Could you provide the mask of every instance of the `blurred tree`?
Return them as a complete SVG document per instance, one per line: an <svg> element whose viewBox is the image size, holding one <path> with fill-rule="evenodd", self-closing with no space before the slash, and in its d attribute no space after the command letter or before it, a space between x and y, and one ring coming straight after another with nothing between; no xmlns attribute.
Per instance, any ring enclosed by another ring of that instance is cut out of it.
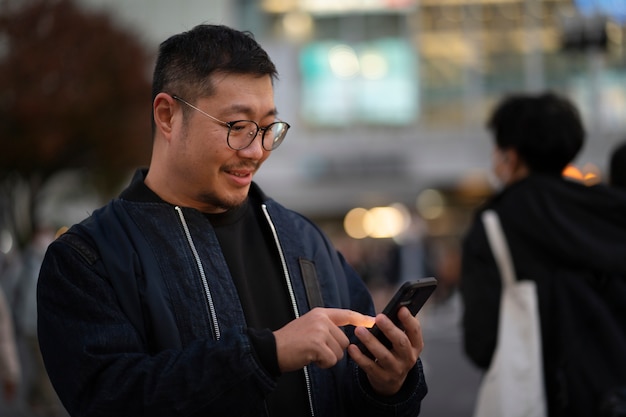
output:
<svg viewBox="0 0 626 417"><path fill-rule="evenodd" d="M116 189L131 167L148 162L150 150L150 88L148 67L150 57L134 33L118 26L112 17L104 13L84 10L72 0L0 0L0 182L6 221L21 244L27 243L36 225L35 212L38 192L54 174L67 169L82 169L106 198ZM17 202L24 199L19 190L27 190L26 217L23 208L16 209ZM20 225L15 222L21 215L27 219Z"/></svg>

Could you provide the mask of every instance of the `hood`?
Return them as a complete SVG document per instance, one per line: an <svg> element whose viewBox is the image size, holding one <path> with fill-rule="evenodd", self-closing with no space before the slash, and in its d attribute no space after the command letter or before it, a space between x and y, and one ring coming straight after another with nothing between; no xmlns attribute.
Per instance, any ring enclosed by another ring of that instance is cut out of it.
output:
<svg viewBox="0 0 626 417"><path fill-rule="evenodd" d="M504 189L487 205L496 209L500 216L507 235L515 236L521 245L539 250L561 262L565 262L574 267L579 266L600 271L625 273L626 269L626 192L603 185L589 186L561 178L537 175L532 175Z"/></svg>

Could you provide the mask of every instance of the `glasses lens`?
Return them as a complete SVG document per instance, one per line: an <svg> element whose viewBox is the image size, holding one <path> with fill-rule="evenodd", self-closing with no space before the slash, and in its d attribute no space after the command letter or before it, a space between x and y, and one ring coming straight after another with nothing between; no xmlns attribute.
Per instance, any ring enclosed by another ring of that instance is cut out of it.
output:
<svg viewBox="0 0 626 417"><path fill-rule="evenodd" d="M258 128L257 124L251 121L239 121L232 123L229 130L228 143L230 147L237 150L242 149L246 147L253 141L256 136L258 132Z"/></svg>
<svg viewBox="0 0 626 417"><path fill-rule="evenodd" d="M269 125L265 133L264 142L264 148L268 150L272 150L277 148L281 144L285 137L289 127L288 123L282 122L276 122Z"/></svg>

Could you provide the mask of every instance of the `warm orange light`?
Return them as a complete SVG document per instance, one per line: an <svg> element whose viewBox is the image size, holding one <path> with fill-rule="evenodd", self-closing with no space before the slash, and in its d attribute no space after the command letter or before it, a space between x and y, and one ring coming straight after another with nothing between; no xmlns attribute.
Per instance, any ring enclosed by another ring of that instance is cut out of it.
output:
<svg viewBox="0 0 626 417"><path fill-rule="evenodd" d="M582 169L580 169L573 165L568 165L564 170L562 174L564 177L578 181L583 183L588 186L597 184L601 182L601 178L598 167L592 164L587 163Z"/></svg>
<svg viewBox="0 0 626 417"><path fill-rule="evenodd" d="M568 165L564 170L562 174L565 177L580 181L584 181L584 177L581 171L576 167L572 165Z"/></svg>
<svg viewBox="0 0 626 417"><path fill-rule="evenodd" d="M410 221L408 210L402 204L393 204L383 207L374 207L370 209L359 208L355 208L349 211L344 218L344 229L347 235L355 239L362 239L367 237L376 238L394 238L401 234L408 228Z"/></svg>

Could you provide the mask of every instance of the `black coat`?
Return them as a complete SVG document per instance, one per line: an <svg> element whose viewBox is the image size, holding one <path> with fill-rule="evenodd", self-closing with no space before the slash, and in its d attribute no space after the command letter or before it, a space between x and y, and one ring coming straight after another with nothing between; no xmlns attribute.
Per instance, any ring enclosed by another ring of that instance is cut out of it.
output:
<svg viewBox="0 0 626 417"><path fill-rule="evenodd" d="M511 250L518 279L533 279L537 284L542 332L545 383L550 416L597 416L602 398L609 389L616 386L626 386L626 192L601 185L589 187L560 178L532 175L499 192L477 214L463 242L461 291L465 309L463 319L465 353L478 366L485 369L489 366L496 344L499 303L501 287L500 279L479 214L488 207L498 213Z"/></svg>

